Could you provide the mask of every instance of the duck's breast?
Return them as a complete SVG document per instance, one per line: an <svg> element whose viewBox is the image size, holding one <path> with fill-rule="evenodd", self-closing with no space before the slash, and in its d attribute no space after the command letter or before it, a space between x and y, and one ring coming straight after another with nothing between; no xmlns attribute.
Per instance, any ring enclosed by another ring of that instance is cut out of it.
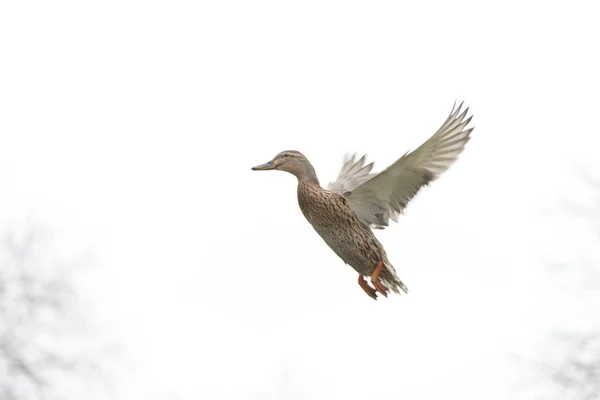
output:
<svg viewBox="0 0 600 400"><path fill-rule="evenodd" d="M298 186L298 199L301 210L308 221L329 246L345 263L349 264L360 272L365 269L372 269L379 258L379 250L381 246L370 229L360 222L341 194L328 191L321 188L308 187L302 188Z"/></svg>

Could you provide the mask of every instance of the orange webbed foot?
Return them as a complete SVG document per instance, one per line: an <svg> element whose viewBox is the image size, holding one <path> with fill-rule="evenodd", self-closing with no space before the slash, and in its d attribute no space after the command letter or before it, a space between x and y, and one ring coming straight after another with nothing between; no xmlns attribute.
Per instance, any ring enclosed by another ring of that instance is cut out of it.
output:
<svg viewBox="0 0 600 400"><path fill-rule="evenodd" d="M371 276L371 283L375 288L378 291L385 297L387 297L387 289L384 287L379 278L383 265L382 261L379 261L375 269L375 270Z"/></svg>
<svg viewBox="0 0 600 400"><path fill-rule="evenodd" d="M377 300L377 297L376 290L370 286L361 274L359 274L358 281L359 284L362 289L372 298L376 300Z"/></svg>

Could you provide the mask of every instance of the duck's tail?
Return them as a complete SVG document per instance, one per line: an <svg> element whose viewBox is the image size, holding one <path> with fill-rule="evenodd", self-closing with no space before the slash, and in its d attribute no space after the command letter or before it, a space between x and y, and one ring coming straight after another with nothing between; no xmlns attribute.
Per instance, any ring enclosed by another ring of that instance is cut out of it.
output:
<svg viewBox="0 0 600 400"><path fill-rule="evenodd" d="M398 294L402 291L405 293L408 293L408 289L405 284L401 281L396 272L394 268L389 262L390 261L385 260L383 264L384 266L381 273L380 278L381 282L388 291L390 290Z"/></svg>

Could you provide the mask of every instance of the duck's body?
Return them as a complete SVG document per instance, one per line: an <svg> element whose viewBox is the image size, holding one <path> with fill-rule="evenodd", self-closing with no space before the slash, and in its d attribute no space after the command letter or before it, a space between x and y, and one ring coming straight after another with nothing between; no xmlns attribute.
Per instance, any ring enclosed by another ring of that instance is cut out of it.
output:
<svg viewBox="0 0 600 400"><path fill-rule="evenodd" d="M392 218L396 222L398 216L420 189L435 179L452 165L468 141L473 128L465 129L472 118L465 119L468 109L459 115L461 106L453 110L442 126L434 135L415 151L406 154L379 174L370 174L373 163L365 165L364 159L347 158L337 180L329 185L327 189L321 187L314 168L302 153L293 150L281 152L270 162L254 167L253 170L283 170L296 176L298 180L298 201L303 214L317 232L337 255L359 273L358 283L369 296L376 300L378 292L386 296L389 290L399 293L408 291L397 275L395 270L389 261L382 245L375 236L371 228L384 229ZM372 287L363 279L369 275Z"/></svg>
<svg viewBox="0 0 600 400"><path fill-rule="evenodd" d="M351 266L362 276L372 276L379 262L382 261L383 267L379 276L385 288L399 294L399 288L407 293L407 288L399 279L393 267L388 260L385 250L370 228L360 221L343 196L338 193L324 189L317 183L306 180L299 180L297 189L299 206L306 219L334 252L347 264Z"/></svg>

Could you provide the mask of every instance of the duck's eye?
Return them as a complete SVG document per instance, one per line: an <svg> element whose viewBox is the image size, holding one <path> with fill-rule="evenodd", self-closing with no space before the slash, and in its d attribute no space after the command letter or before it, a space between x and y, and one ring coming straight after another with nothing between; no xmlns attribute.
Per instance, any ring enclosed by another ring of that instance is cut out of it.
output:
<svg viewBox="0 0 600 400"><path fill-rule="evenodd" d="M289 154L284 154L282 157L286 158L289 157Z"/></svg>

